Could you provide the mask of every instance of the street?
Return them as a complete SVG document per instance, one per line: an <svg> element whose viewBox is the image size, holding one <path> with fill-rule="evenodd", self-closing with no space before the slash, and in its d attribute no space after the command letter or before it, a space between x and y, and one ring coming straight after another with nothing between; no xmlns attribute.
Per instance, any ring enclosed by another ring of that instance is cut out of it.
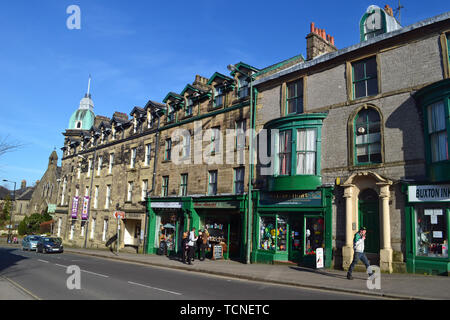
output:
<svg viewBox="0 0 450 320"><path fill-rule="evenodd" d="M271 284L196 273L108 260L102 258L83 256L69 253L57 254L46 254L24 251L18 248L8 247L0 247L0 276L5 278L19 285L35 299L51 300L55 299L70 300L84 299L89 300L130 300L196 300L200 301L209 300L290 300L335 299L351 300L372 298L364 295L351 294ZM66 273L68 266L78 266L81 271L81 289L68 289L67 281L71 274Z"/></svg>

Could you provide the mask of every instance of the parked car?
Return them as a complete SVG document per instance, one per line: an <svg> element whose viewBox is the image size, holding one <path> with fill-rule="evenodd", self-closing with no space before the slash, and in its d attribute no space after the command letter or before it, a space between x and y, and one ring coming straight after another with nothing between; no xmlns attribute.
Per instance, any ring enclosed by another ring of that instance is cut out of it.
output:
<svg viewBox="0 0 450 320"><path fill-rule="evenodd" d="M62 253L64 251L61 238L51 237L40 237L40 238L37 244L36 251L37 252L47 253L56 252Z"/></svg>
<svg viewBox="0 0 450 320"><path fill-rule="evenodd" d="M32 235L27 235L29 236L25 236L22 241L22 250L36 250L37 244L40 238L40 236Z"/></svg>

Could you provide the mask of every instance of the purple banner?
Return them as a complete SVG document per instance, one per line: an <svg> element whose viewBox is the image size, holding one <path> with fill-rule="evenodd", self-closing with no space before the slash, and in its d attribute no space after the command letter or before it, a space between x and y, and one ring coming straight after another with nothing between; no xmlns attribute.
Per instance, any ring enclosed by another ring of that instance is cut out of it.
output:
<svg viewBox="0 0 450 320"><path fill-rule="evenodd" d="M77 219L78 210L78 206L79 198L80 197L76 196L73 198L72 207L72 219Z"/></svg>
<svg viewBox="0 0 450 320"><path fill-rule="evenodd" d="M88 219L89 209L89 196L85 196L84 199L83 203L82 216L82 220L86 220Z"/></svg>

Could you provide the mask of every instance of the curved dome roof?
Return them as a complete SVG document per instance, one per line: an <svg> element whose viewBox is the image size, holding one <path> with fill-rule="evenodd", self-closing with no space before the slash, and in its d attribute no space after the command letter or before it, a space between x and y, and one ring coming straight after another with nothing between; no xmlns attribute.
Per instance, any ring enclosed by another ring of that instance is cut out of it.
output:
<svg viewBox="0 0 450 320"><path fill-rule="evenodd" d="M69 122L69 126L68 129L90 130L94 123L95 116L94 112L88 109L77 109L72 115Z"/></svg>

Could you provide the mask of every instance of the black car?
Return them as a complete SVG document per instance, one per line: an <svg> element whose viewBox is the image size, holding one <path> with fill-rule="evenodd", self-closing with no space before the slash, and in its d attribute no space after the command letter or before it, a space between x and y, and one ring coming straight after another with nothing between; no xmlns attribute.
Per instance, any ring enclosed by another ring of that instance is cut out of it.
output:
<svg viewBox="0 0 450 320"><path fill-rule="evenodd" d="M38 242L36 248L36 252L49 253L53 252L57 252L62 253L63 251L63 247L62 242L60 238L52 237L41 237Z"/></svg>

